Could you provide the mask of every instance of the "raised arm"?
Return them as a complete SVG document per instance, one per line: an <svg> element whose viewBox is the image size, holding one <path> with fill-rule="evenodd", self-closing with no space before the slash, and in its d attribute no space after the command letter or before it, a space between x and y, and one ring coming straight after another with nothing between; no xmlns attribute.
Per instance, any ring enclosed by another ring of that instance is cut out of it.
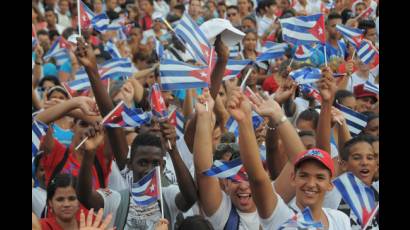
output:
<svg viewBox="0 0 410 230"><path fill-rule="evenodd" d="M209 177L201 174L206 170L212 167L213 162L212 143L212 132L214 124L212 116L212 111L214 102L210 96L201 96L198 97L198 101L195 106L197 114L195 135L194 142L194 151L193 151L196 176L199 192L199 199L204 212L205 212L206 216L212 216L218 209L222 201L222 191L220 187L218 179L215 177ZM207 102L209 111L206 111L204 103Z"/></svg>
<svg viewBox="0 0 410 230"><path fill-rule="evenodd" d="M322 100L320 113L316 133L317 148L324 150L330 154L331 148L330 144L331 138L331 116L332 104L334 100L335 94L337 89L334 77L332 76L332 72L329 67L322 70L323 75L319 82L319 89Z"/></svg>
<svg viewBox="0 0 410 230"><path fill-rule="evenodd" d="M276 90L274 99L281 105L283 105L285 113L287 117L292 117L296 111L296 105L294 101L295 96L295 92L297 88L297 85L289 76L281 85L277 91Z"/></svg>
<svg viewBox="0 0 410 230"><path fill-rule="evenodd" d="M190 116L193 112L193 90L196 90L194 89L187 89L186 91L186 95L184 99L182 109L183 107L183 113L184 117L186 117Z"/></svg>
<svg viewBox="0 0 410 230"><path fill-rule="evenodd" d="M188 169L182 159L178 150L176 143L176 135L175 126L171 125L169 120L161 122L161 131L164 138L165 139L170 141L172 149L169 149L169 146L167 144L167 150L170 154L171 158L175 171L180 192L175 198L175 202L179 210L184 212L188 211L197 200L198 199L196 186L192 177Z"/></svg>
<svg viewBox="0 0 410 230"><path fill-rule="evenodd" d="M285 153L280 151L279 144L279 136L278 132L274 129L271 128L275 125L270 121L269 120L268 127L266 133L266 159L271 178L271 180L275 180L278 176L286 164L288 160L288 159Z"/></svg>
<svg viewBox="0 0 410 230"><path fill-rule="evenodd" d="M43 67L42 68L43 60L43 56L44 52L41 46L40 45L37 45L36 49L35 47L35 64L33 70L33 75L32 84L33 88L36 88L42 75Z"/></svg>
<svg viewBox="0 0 410 230"><path fill-rule="evenodd" d="M33 107L37 110L40 110L42 107L42 105L38 97L37 96L36 92L35 91L33 86L32 88L32 103Z"/></svg>
<svg viewBox="0 0 410 230"><path fill-rule="evenodd" d="M268 218L272 213L277 203L277 198L273 191L272 185L267 173L264 170L259 154L259 150L253 128L252 120L251 116L252 112L251 105L242 93L237 88L231 95L228 102L228 110L237 122L239 126L239 138L240 156L249 178L250 185L253 199L257 207L258 213L261 218ZM257 111L263 116L262 110ZM256 103L262 102L260 100Z"/></svg>
<svg viewBox="0 0 410 230"><path fill-rule="evenodd" d="M344 117L343 113L341 111L334 107L332 107L332 122L335 122L335 127L338 133L337 132L338 148L339 152L341 152L343 147L346 142L352 138L345 118ZM339 165L338 161L339 157L338 157L333 158L333 159L335 171L335 176L333 177L336 177L342 173L343 172L339 169Z"/></svg>
<svg viewBox="0 0 410 230"><path fill-rule="evenodd" d="M346 89L348 85L349 79L350 79L353 72L354 65L354 61L352 60L350 60L346 62L346 75L341 77L341 80L338 82L337 87L339 90L342 89Z"/></svg>
<svg viewBox="0 0 410 230"><path fill-rule="evenodd" d="M214 69L213 70L211 76L211 86L210 90L212 98L215 100L219 92L219 89L221 85L225 70L228 61L229 55L229 49L223 42L220 35L218 35L216 40L215 41L215 50L217 54L217 57Z"/></svg>
<svg viewBox="0 0 410 230"><path fill-rule="evenodd" d="M90 45L86 45L82 38L78 38L76 54L79 61L85 68L90 81L93 92L99 109L102 116L107 115L114 107L113 103L100 79L96 62L96 58ZM126 164L128 151L128 147L123 129L115 128L107 128L107 133L109 137L110 144L120 171L124 168Z"/></svg>
<svg viewBox="0 0 410 230"><path fill-rule="evenodd" d="M93 189L92 182L92 169L94 162L96 151L98 147L103 141L104 137L101 126L96 125L87 129L84 133L82 138L88 137L88 139L82 146L85 153L82 160L80 169L78 177L78 184L76 190L78 197L79 201L88 209L95 208L93 209L97 210L104 207L104 201L100 194L95 190Z"/></svg>

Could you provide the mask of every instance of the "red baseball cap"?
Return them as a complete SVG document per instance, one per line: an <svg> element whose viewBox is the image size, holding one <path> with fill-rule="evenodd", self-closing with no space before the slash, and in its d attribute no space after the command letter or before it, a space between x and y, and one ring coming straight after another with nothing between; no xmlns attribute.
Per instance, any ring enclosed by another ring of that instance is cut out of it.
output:
<svg viewBox="0 0 410 230"><path fill-rule="evenodd" d="M308 159L313 159L318 161L323 164L326 168L330 170L331 174L331 176L335 175L334 164L330 154L323 150L317 148L313 148L300 153L297 157L294 163L294 166L297 167L304 161Z"/></svg>
<svg viewBox="0 0 410 230"><path fill-rule="evenodd" d="M354 87L354 96L357 98L368 97L372 97L373 101L376 102L377 102L377 95L375 93L365 90L364 89L364 84L361 84Z"/></svg>

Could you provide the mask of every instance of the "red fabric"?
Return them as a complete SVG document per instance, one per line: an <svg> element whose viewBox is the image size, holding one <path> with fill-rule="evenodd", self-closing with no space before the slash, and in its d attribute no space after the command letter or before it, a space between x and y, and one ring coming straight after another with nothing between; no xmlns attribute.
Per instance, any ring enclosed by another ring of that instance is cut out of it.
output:
<svg viewBox="0 0 410 230"><path fill-rule="evenodd" d="M40 219L40 223L41 227L42 230L64 230L57 222L55 218L56 217L49 217L51 218Z"/></svg>
<svg viewBox="0 0 410 230"><path fill-rule="evenodd" d="M294 165L297 165L303 161L307 159L314 159L320 162L325 166L331 171L331 175L335 175L334 164L330 154L323 150L317 148L313 148L302 152L298 154L295 161L294 160Z"/></svg>
<svg viewBox="0 0 410 230"><path fill-rule="evenodd" d="M265 79L262 85L262 89L265 91L267 91L271 94L275 92L279 87L279 86L275 79L273 73L272 75Z"/></svg>
<svg viewBox="0 0 410 230"><path fill-rule="evenodd" d="M54 138L54 147L51 153L41 158L42 162L44 166L45 174L46 184L48 184L52 174L54 170L57 166L59 162L61 162L64 156L65 150L66 152L66 147L59 142ZM81 165L72 153L73 147L74 146L70 146L69 155L67 160L61 172L62 173L69 173L77 177L79 172ZM111 170L111 166L112 160L106 168L106 160L104 154L104 145L100 145L97 150L96 156L102 168L104 179L106 186L108 183L108 177ZM93 188L96 189L100 188L101 186L98 180L98 175L94 165L92 168L93 182Z"/></svg>
<svg viewBox="0 0 410 230"><path fill-rule="evenodd" d="M147 30L151 29L152 27L153 22L151 18L151 16L147 15L143 17L142 17L139 22L139 26L140 24L141 26L145 32L146 29ZM145 24L145 28L144 26Z"/></svg>

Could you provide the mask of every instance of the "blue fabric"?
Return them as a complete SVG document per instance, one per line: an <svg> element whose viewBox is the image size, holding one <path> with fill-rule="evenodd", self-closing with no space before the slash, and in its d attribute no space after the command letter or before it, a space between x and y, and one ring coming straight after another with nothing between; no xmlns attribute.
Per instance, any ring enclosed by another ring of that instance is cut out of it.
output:
<svg viewBox="0 0 410 230"><path fill-rule="evenodd" d="M63 65L60 66L59 71L67 73L71 73L72 71L71 61L70 60L66 61Z"/></svg>
<svg viewBox="0 0 410 230"><path fill-rule="evenodd" d="M53 136L61 143L68 147L70 146L74 134L71 130L67 130L63 129L56 124L53 124L53 130L54 128Z"/></svg>
<svg viewBox="0 0 410 230"><path fill-rule="evenodd" d="M174 91L173 92L174 96L178 98L178 101L179 99L182 103L186 96L186 90L176 90ZM200 88L196 88L196 91L197 95L201 95L202 93L202 89Z"/></svg>
<svg viewBox="0 0 410 230"><path fill-rule="evenodd" d="M50 63L47 63L43 65L43 76L51 76L49 75L57 77L58 75L57 68L54 64Z"/></svg>

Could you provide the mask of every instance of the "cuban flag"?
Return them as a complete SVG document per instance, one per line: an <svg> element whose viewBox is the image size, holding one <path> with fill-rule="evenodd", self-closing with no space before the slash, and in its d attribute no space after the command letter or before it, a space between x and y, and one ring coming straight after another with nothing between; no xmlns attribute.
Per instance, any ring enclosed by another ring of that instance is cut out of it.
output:
<svg viewBox="0 0 410 230"><path fill-rule="evenodd" d="M262 48L261 54L256 58L256 62L266 61L269 60L282 57L285 53L286 49L288 48L288 44L284 43L276 43L269 41L268 40Z"/></svg>
<svg viewBox="0 0 410 230"><path fill-rule="evenodd" d="M313 83L317 81L321 78L321 70L317 68L309 67L305 67L294 71L291 71L289 74L290 77L299 84L308 84Z"/></svg>
<svg viewBox="0 0 410 230"><path fill-rule="evenodd" d="M132 184L131 190L132 198L131 200L137 205L146 206L160 199L161 197L160 190L160 176L158 172L159 166L157 166L157 167L153 169L146 175L140 180L137 182Z"/></svg>
<svg viewBox="0 0 410 230"><path fill-rule="evenodd" d="M376 94L379 94L379 86L378 84L374 84L369 81L366 81L364 85L364 90L367 91L372 92Z"/></svg>
<svg viewBox="0 0 410 230"><path fill-rule="evenodd" d="M317 43L318 42L324 45L326 41L325 37L324 16L323 14L317 14L313 15L307 16L292 17L284 19L280 19L280 24L281 22L283 40L290 43L295 45L304 44L308 45L313 42Z"/></svg>
<svg viewBox="0 0 410 230"><path fill-rule="evenodd" d="M35 28L33 24L32 25L32 48L34 48L37 44L37 37Z"/></svg>
<svg viewBox="0 0 410 230"><path fill-rule="evenodd" d="M357 16L358 19L362 18L366 18L365 19L370 17L371 16L373 12L373 8L370 6L365 10L361 13L361 14Z"/></svg>
<svg viewBox="0 0 410 230"><path fill-rule="evenodd" d="M176 34L184 41L188 50L193 56L193 58L199 62L204 65L208 65L211 49L211 45L203 32L196 23L189 15L187 12L185 12L175 29Z"/></svg>
<svg viewBox="0 0 410 230"><path fill-rule="evenodd" d="M237 77L239 77L241 72L246 66L252 62L252 60L248 59L243 60L239 60L229 59L224 73L223 81L231 79Z"/></svg>
<svg viewBox="0 0 410 230"><path fill-rule="evenodd" d="M343 199L349 206L352 211L357 218L358 223L363 227L367 224L374 211L376 211L375 196L373 191L370 187L366 185L358 178L354 176L352 172L347 172L333 180L333 183L337 189L340 193Z"/></svg>
<svg viewBox="0 0 410 230"><path fill-rule="evenodd" d="M237 158L231 161L224 162L217 160L215 160L213 166L209 169L203 172L203 175L210 176L214 176L222 179L229 178L234 178L243 167L243 166L242 162L240 158Z"/></svg>
<svg viewBox="0 0 410 230"><path fill-rule="evenodd" d="M121 17L120 18L113 20L108 26L106 30L111 31L115 31L123 29L123 25L124 27L126 22L125 19L126 18Z"/></svg>
<svg viewBox="0 0 410 230"><path fill-rule="evenodd" d="M184 134L184 125L185 119L182 113L178 112L176 109L170 114L171 121L170 123L176 127L176 130L177 140L180 138L182 138Z"/></svg>
<svg viewBox="0 0 410 230"><path fill-rule="evenodd" d="M319 221L314 221L313 216L309 207L306 207L303 211L296 214L289 220L279 227L278 230L293 229L324 229L323 224Z"/></svg>
<svg viewBox="0 0 410 230"><path fill-rule="evenodd" d="M120 53L116 45L110 40L108 40L105 45L104 50L108 52L110 54L111 58L115 59L118 58L122 58Z"/></svg>
<svg viewBox="0 0 410 230"><path fill-rule="evenodd" d="M113 111L106 119L103 124L104 125L108 127L114 128L125 127L139 127L144 124L148 124L150 122L151 118L150 114L148 112L144 112L139 110L131 110L133 109L127 107L125 104L121 103L121 105L116 107Z"/></svg>
<svg viewBox="0 0 410 230"><path fill-rule="evenodd" d="M363 39L363 35L364 31L360 29L350 27L339 24L337 25L336 26L336 30L340 32L344 38L358 50L360 47Z"/></svg>
<svg viewBox="0 0 410 230"><path fill-rule="evenodd" d="M73 91L80 91L85 90L91 87L91 84L85 71L80 69L77 73L76 77L77 79L66 83L68 89L70 89Z"/></svg>
<svg viewBox="0 0 410 230"><path fill-rule="evenodd" d="M94 17L95 16L94 12L85 5L81 0L80 2L80 22L81 28L86 29L90 28L92 24L91 21Z"/></svg>
<svg viewBox="0 0 410 230"><path fill-rule="evenodd" d="M45 135L48 129L48 126L42 122L34 119L32 123L32 158L34 158L39 150L41 138Z"/></svg>
<svg viewBox="0 0 410 230"><path fill-rule="evenodd" d="M149 99L150 97L150 103L153 115L160 117L167 117L168 115L168 113L166 105L164 100L162 96L160 87L158 83L154 83L151 87L150 94Z"/></svg>
<svg viewBox="0 0 410 230"><path fill-rule="evenodd" d="M298 45L294 54L294 59L297 61L304 61L311 57L313 53L315 50L316 49L309 45L305 45L302 44Z"/></svg>
<svg viewBox="0 0 410 230"><path fill-rule="evenodd" d="M372 61L374 56L376 55L376 51L370 41L366 40L362 40L360 47L357 52L357 54L362 62L366 64L368 64Z"/></svg>
<svg viewBox="0 0 410 230"><path fill-rule="evenodd" d="M99 71L101 79L102 80L110 79L116 77L125 76L127 77L132 76L133 72L132 65L131 61L127 58L114 58L110 60L109 60L104 63L99 67Z"/></svg>
<svg viewBox="0 0 410 230"><path fill-rule="evenodd" d="M164 90L173 90L193 88L203 88L208 87L210 81L209 76L209 70L208 66L196 66L174 60L164 59L160 61L160 66L159 70L161 79L161 85Z"/></svg>
<svg viewBox="0 0 410 230"><path fill-rule="evenodd" d="M70 48L70 45L66 39L63 38L65 37L60 36L53 44L46 54L44 56L44 60L47 61L52 57L53 57L58 61L62 62L63 59L69 59L69 56L67 52L67 49Z"/></svg>
<svg viewBox="0 0 410 230"><path fill-rule="evenodd" d="M96 30L100 32L105 32L107 30L110 20L106 13L104 13L94 16L91 21L92 27Z"/></svg>
<svg viewBox="0 0 410 230"><path fill-rule="evenodd" d="M227 122L225 127L227 128L228 132L232 132L237 138L239 135L239 129L238 124L235 119L231 116L230 117ZM254 111L252 113L252 120L254 129L258 128L264 120L263 118Z"/></svg>
<svg viewBox="0 0 410 230"><path fill-rule="evenodd" d="M300 92L310 97L312 97L317 101L320 103L321 103L322 99L319 91L309 84L300 84L299 86Z"/></svg>
<svg viewBox="0 0 410 230"><path fill-rule="evenodd" d="M362 130L366 127L367 123L367 116L361 113L354 111L349 108L337 103L336 103L335 107L340 110L343 114L345 118L350 132L352 136L356 136L361 133Z"/></svg>

